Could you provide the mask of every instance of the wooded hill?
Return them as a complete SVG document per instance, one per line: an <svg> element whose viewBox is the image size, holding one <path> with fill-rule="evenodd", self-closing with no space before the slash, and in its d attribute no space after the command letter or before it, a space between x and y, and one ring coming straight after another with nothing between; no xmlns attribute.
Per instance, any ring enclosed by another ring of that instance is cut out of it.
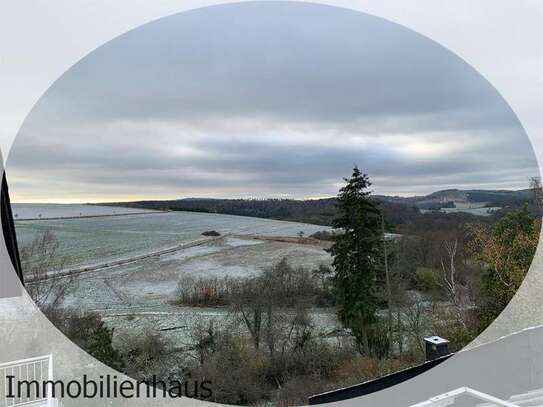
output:
<svg viewBox="0 0 543 407"><path fill-rule="evenodd" d="M332 220L336 215L336 198L315 199L309 200L277 199L222 199L200 198L187 198L174 200L157 200L107 203L101 205L107 205L159 210L186 211L226 214L283 220L325 225L330 225ZM465 190L451 189L435 192L426 196L406 197L396 197L376 195L375 199L379 201L389 227L393 227L420 221L419 216L441 217L471 218L475 216L466 213L448 214L435 213L422 215L419 209L451 207L458 203L482 203L486 206L503 207L504 211L532 204L532 193L530 189L516 191L494 190ZM501 217L500 211L492 217Z"/></svg>

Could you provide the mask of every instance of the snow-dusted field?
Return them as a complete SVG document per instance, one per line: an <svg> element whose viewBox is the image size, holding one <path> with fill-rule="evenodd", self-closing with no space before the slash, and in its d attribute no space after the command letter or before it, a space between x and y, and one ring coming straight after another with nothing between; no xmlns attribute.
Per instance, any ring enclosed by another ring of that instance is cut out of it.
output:
<svg viewBox="0 0 543 407"><path fill-rule="evenodd" d="M104 216L151 212L153 211L143 209L114 207L93 205L81 204L27 204L13 203L12 210L15 220L54 218L63 218L89 216Z"/></svg>
<svg viewBox="0 0 543 407"><path fill-rule="evenodd" d="M456 202L455 207L451 208L443 208L439 209L440 212L447 213L466 213L471 214L477 216L489 216L493 213L501 209L501 207L487 207L487 202L470 202L468 203ZM421 213L426 213L431 212L431 210L420 209Z"/></svg>
<svg viewBox="0 0 543 407"><path fill-rule="evenodd" d="M27 245L37 236L47 230L52 231L59 240L60 246L58 251L59 263L62 258L64 268L103 263L173 247L203 238L201 232L215 230L222 234L276 236L295 236L301 231L308 235L328 228L321 226L228 215L182 212L151 212L147 214L140 214L106 217L16 221L16 231L20 247Z"/></svg>
<svg viewBox="0 0 543 407"><path fill-rule="evenodd" d="M20 247L24 247L46 230L52 230L59 242L59 258L66 258L62 268L74 268L142 255L202 239L201 233L208 230L215 230L226 236L218 240L172 252L139 260L123 265L79 274L76 279L76 290L66 299L66 305L99 312L119 333L150 328L160 330L175 327L173 331L167 330L168 334L185 336L194 322L203 318L226 318L225 310L180 307L171 304L179 279L184 275L207 276L227 276L237 277L255 274L285 257L294 266L315 268L322 264L330 264L330 255L318 246L285 242L254 240L252 236L280 236L295 237L301 230L307 236L327 228L322 226L227 215L184 212L152 212L145 214L105 217L16 221L16 231ZM323 311L315 311L319 318L334 318ZM54 208L60 213L72 213L74 209L70 208L63 212L58 208Z"/></svg>
<svg viewBox="0 0 543 407"><path fill-rule="evenodd" d="M460 208L454 207L456 208L443 208L439 209L440 212L447 213L466 213L471 214L477 216L489 216L493 213L501 209L501 207L491 207L469 208L464 208L460 207ZM421 213L425 213L432 212L431 210L421 209Z"/></svg>
<svg viewBox="0 0 543 407"><path fill-rule="evenodd" d="M501 207L483 207L479 208L441 208L441 211L447 213L456 213L463 212L471 214L478 216L490 216L492 213L501 209Z"/></svg>
<svg viewBox="0 0 543 407"><path fill-rule="evenodd" d="M265 268L284 257L294 266L317 267L321 264L330 264L330 256L323 250L315 247L277 242L263 242L227 237L226 239L161 256L151 258L118 267L80 274L77 280L77 290L67 298L67 305L76 306L81 309L99 312L110 325L115 326L118 334L139 332L146 329L159 330L165 335L184 340L188 338L191 329L195 323L211 319L222 322L228 317L226 310L219 308L204 308L182 307L172 304L179 279L185 275L202 276L225 276L240 277L258 273ZM313 317L327 322L324 326L329 327L336 321L333 312L322 310L316 310Z"/></svg>

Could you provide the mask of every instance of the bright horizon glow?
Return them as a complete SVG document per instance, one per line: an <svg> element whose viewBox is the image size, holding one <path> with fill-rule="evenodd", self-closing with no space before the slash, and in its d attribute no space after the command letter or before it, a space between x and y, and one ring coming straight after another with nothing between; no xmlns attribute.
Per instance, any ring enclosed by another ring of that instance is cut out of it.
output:
<svg viewBox="0 0 543 407"><path fill-rule="evenodd" d="M139 201L167 201L187 199L216 199L235 200L239 199L248 200L260 200L281 199L301 201L306 200L311 200L328 199L336 197L336 195L330 196L310 196L301 198L297 198L282 196L268 196L264 197L246 196L233 196L229 197L207 196L177 196L151 197L141 195L128 196L124 195L116 198L111 196L95 197L91 199L66 198L56 199L29 199L19 200L11 199L11 204L97 204L120 203L129 203ZM426 194L422 194L406 193L402 194L398 193L381 193L373 192L371 195L408 198L428 195L432 193L450 189L467 190L471 190L475 189L488 191L492 190L507 191L511 192L528 189L528 185L524 188L513 189L509 188L470 188L450 187L436 190Z"/></svg>

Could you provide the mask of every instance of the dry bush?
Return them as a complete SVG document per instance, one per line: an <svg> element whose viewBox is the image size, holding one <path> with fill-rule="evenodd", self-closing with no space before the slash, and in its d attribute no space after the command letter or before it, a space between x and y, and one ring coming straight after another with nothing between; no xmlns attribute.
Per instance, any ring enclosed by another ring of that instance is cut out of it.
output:
<svg viewBox="0 0 543 407"><path fill-rule="evenodd" d="M301 322L308 319L307 311L314 301L315 282L310 272L304 269L293 269L284 259L275 265L264 271L261 275L240 280L232 296L231 310L236 319L246 327L253 341L254 346L257 350L264 343L273 358L278 357L275 352L284 353L291 336L300 329Z"/></svg>
<svg viewBox="0 0 543 407"><path fill-rule="evenodd" d="M322 282L326 279L323 270L330 272L324 266L313 272L304 268L292 268L284 258L276 264L265 270L260 275L241 278L233 278L228 276L220 277L196 277L188 275L182 276L178 282L174 303L179 305L198 306L222 306L250 302L255 294L259 296L264 295L268 297L272 295L276 298L281 298L283 307L296 307L302 300L313 303L326 303L330 301L329 287Z"/></svg>
<svg viewBox="0 0 543 407"><path fill-rule="evenodd" d="M258 276L230 281L232 290L230 299L232 320L237 326L229 329L215 325L211 322L197 324L192 331L192 349L196 363L191 370L191 379L211 380L213 392L212 401L235 404L251 404L272 400L282 403L305 403L308 395L320 391L336 369L353 356L354 350L347 348L339 348L331 339L322 339L315 330L308 311L313 306L318 279L306 270L293 268L284 260L266 270ZM298 380L307 380L311 377L314 386L296 390Z"/></svg>
<svg viewBox="0 0 543 407"><path fill-rule="evenodd" d="M192 328L190 335L192 344L191 350L194 352L196 360L201 365L215 353L220 343L220 339L221 331L217 329L214 320L210 320L206 323L202 319L198 319Z"/></svg>
<svg viewBox="0 0 543 407"><path fill-rule="evenodd" d="M195 277L188 275L182 277L179 281L177 286L175 303L179 305L183 305L203 307L208 306L220 306L227 305L236 284L236 280L227 276L223 277Z"/></svg>
<svg viewBox="0 0 543 407"><path fill-rule="evenodd" d="M284 352L271 352L265 348L258 349L242 335L215 330L211 331L208 326L203 335L199 336L200 342L207 344L197 366L193 367L190 372L191 379L210 380L213 393L211 401L233 404L254 404L272 400L281 405L306 404L308 396L330 388L330 378L341 365L353 357L353 353L340 350L320 339L310 337L302 347L296 346L297 340L291 340Z"/></svg>
<svg viewBox="0 0 543 407"><path fill-rule="evenodd" d="M337 369L354 357L354 349L346 348L342 349L331 345L328 341L318 338L311 338L303 349L292 348L287 357L286 374L290 379L299 376L313 376L328 380L333 377Z"/></svg>
<svg viewBox="0 0 543 407"><path fill-rule="evenodd" d="M59 241L51 230L47 229L42 234L38 236L29 244L22 247L20 251L21 265L25 280L25 287L29 295L40 309L46 313L50 313L62 305L67 295L75 290L77 281L74 276L54 277L52 274L53 270L62 270L67 262L67 258L59 254Z"/></svg>
<svg viewBox="0 0 543 407"><path fill-rule="evenodd" d="M363 382L378 376L380 372L379 359L360 356L348 361L338 368L334 373L334 380L342 385L349 385Z"/></svg>
<svg viewBox="0 0 543 407"><path fill-rule="evenodd" d="M117 339L119 349L121 349L121 353L124 363L124 373L135 379L140 380L151 379L153 375L160 377L165 377L169 374L168 369L170 356L168 350L168 346L164 338L157 334L151 333L147 333L138 336L132 335L123 335Z"/></svg>
<svg viewBox="0 0 543 407"><path fill-rule="evenodd" d="M380 359L361 356L348 360L337 369L332 376L331 380L334 388L362 383L366 381L375 379L398 371L420 363L418 357L406 352L402 357L393 359Z"/></svg>
<svg viewBox="0 0 543 407"><path fill-rule="evenodd" d="M329 384L328 384L318 376L299 376L292 379L285 384L278 392L276 402L279 407L308 405L308 398L313 395L323 392L329 389Z"/></svg>
<svg viewBox="0 0 543 407"><path fill-rule="evenodd" d="M266 382L264 377L265 367L265 360L262 354L257 351L241 337L222 333L217 340L215 350L197 367L191 370L191 379L200 381L207 380L211 382L212 396L207 400L223 403L248 405L267 399L271 388Z"/></svg>

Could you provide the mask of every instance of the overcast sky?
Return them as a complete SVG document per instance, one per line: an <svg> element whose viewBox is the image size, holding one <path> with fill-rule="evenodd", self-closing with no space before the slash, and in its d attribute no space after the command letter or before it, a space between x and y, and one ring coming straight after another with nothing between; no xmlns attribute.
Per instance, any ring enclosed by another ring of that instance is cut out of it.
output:
<svg viewBox="0 0 543 407"><path fill-rule="evenodd" d="M118 38L98 49L67 72L43 97L26 120L8 158L7 168L13 202L81 202L190 197L276 197L309 198L335 195L343 177L349 175L354 163L370 175L376 193L405 195L422 194L453 187L518 189L527 187L529 178L537 174L535 159L529 141L511 110L489 83L465 63L435 43L397 25L356 12L329 7L296 3L245 3L200 9L159 20Z"/></svg>

